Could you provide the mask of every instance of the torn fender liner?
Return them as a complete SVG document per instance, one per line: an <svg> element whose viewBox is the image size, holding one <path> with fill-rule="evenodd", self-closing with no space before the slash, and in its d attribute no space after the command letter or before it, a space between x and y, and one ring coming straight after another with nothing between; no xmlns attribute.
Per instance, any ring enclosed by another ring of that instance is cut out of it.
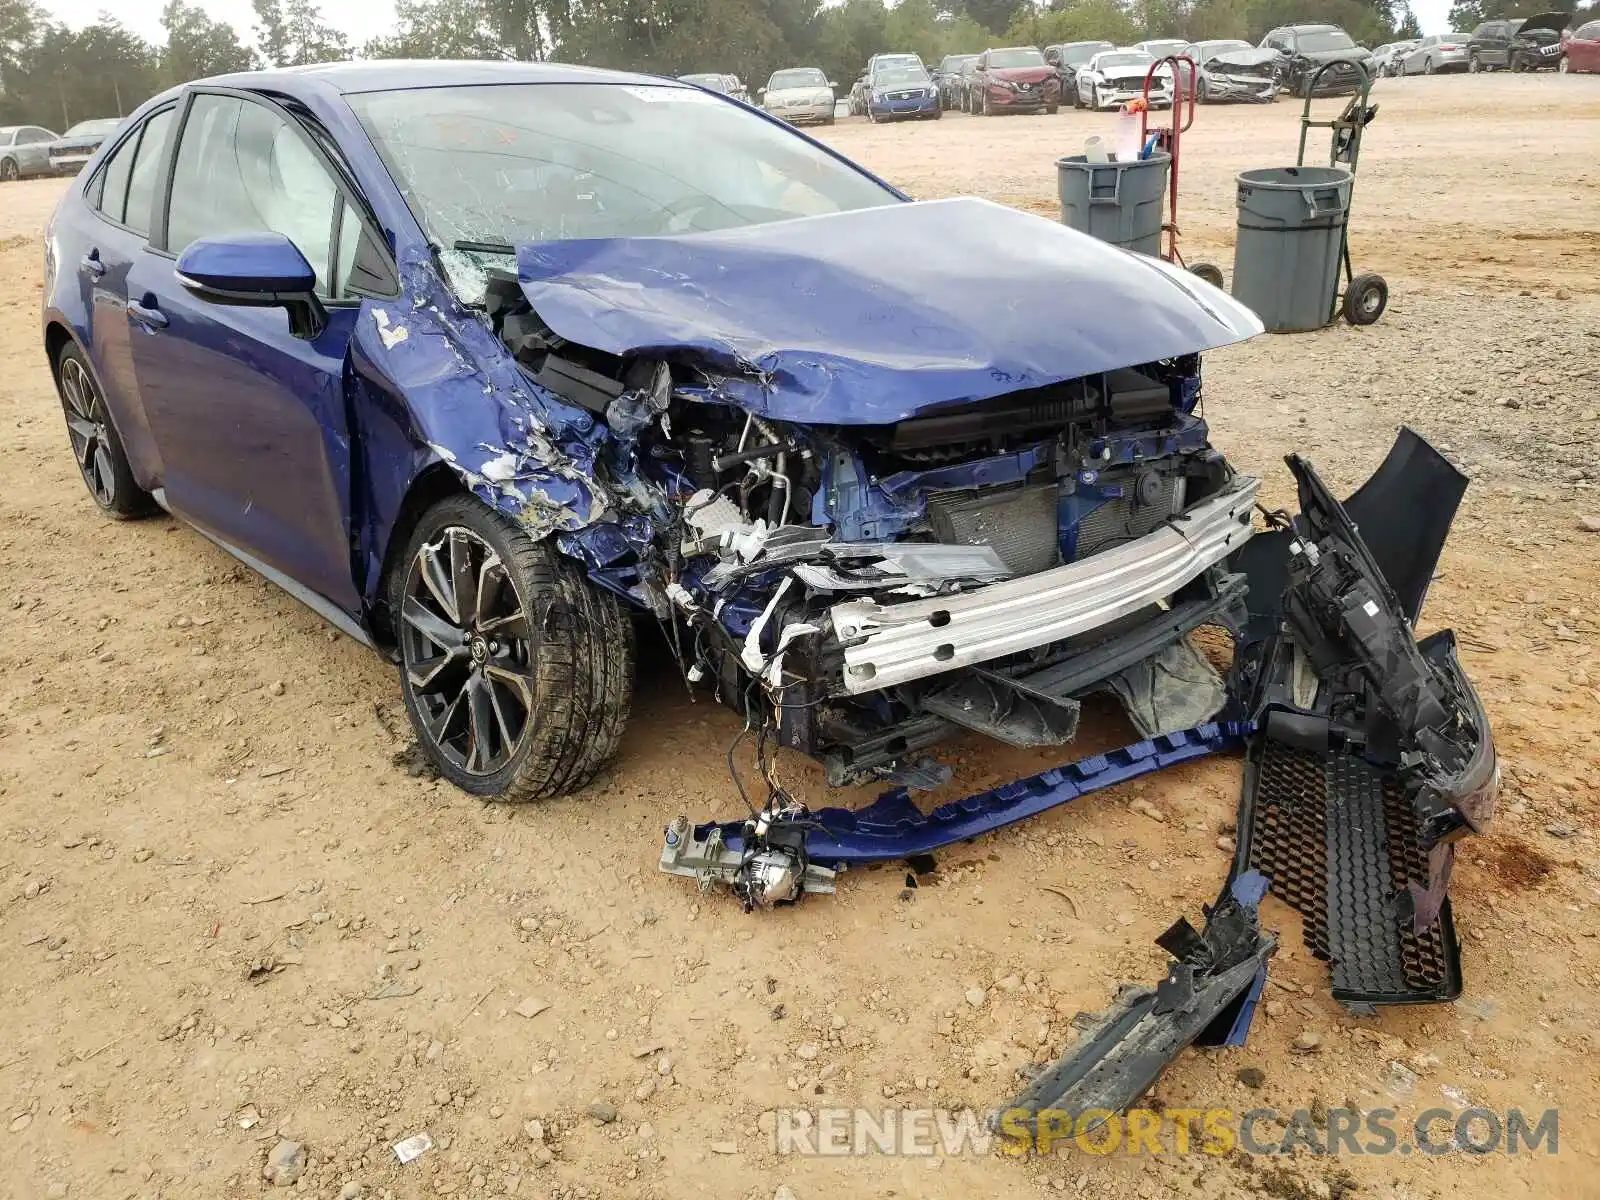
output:
<svg viewBox="0 0 1600 1200"><path fill-rule="evenodd" d="M769 823L772 830L791 824L804 829L804 865L833 870L851 865L906 859L989 833L1087 794L1174 765L1242 747L1252 727L1237 723L1212 723L1096 755L947 804L926 815L916 807L906 789L894 789L860 811L836 808L788 813ZM710 861L736 862L745 854L754 833L750 821L704 824L689 830L685 821L669 827L660 865L663 871L705 879L701 868ZM769 832L763 840L777 843L779 839Z"/></svg>
<svg viewBox="0 0 1600 1200"><path fill-rule="evenodd" d="M1153 988L1125 987L1115 1006L1096 1016L1070 1051L1036 1077L1024 1091L995 1117L1003 1132L1062 1137L1086 1129L1090 1134L1137 1101L1187 1045L1242 1045L1265 981L1267 961L1276 951L1276 940L1260 931L1257 907L1268 886L1262 875L1253 872L1237 876L1208 911L1204 929L1198 932L1182 917L1157 942L1173 956L1164 979Z"/></svg>
<svg viewBox="0 0 1600 1200"><path fill-rule="evenodd" d="M519 282L534 311L559 337L609 353L684 361L723 375L713 394L759 414L800 422L887 425L923 411L1230 345L1262 332L1258 318L1226 294L1156 259L1127 253L1049 220L975 198L905 203L704 233L527 244L518 247Z"/></svg>

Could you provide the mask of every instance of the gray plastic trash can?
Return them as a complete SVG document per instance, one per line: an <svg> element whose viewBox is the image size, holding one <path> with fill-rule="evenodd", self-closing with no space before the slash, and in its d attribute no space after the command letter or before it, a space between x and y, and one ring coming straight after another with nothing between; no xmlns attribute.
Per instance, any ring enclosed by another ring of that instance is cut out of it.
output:
<svg viewBox="0 0 1600 1200"><path fill-rule="evenodd" d="M1149 255L1159 255L1164 195L1167 185L1170 156L1161 152L1139 161L1091 164L1081 155L1057 159L1059 193L1064 224L1111 244Z"/></svg>
<svg viewBox="0 0 1600 1200"><path fill-rule="evenodd" d="M1231 294L1258 314L1269 332L1318 330L1331 322L1341 263L1341 252L1352 187L1352 174L1343 168L1302 166L1244 171L1237 176L1237 232Z"/></svg>

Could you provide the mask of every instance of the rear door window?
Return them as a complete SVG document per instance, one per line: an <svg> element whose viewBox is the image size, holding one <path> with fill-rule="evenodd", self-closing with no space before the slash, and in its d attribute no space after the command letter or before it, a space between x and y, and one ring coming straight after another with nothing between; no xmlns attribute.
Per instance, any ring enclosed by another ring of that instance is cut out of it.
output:
<svg viewBox="0 0 1600 1200"><path fill-rule="evenodd" d="M138 134L137 130L115 148L94 182L89 195L90 203L108 219L119 225L123 223L128 185L138 141Z"/></svg>
<svg viewBox="0 0 1600 1200"><path fill-rule="evenodd" d="M175 110L168 108L149 117L138 137L138 144L129 173L123 223L142 235L148 236L152 209L159 171L164 161Z"/></svg>

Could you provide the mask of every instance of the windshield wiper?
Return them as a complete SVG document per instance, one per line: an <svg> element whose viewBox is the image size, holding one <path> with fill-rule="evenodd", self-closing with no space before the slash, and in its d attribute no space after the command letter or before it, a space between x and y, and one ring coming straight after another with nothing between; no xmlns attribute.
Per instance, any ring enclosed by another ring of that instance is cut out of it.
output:
<svg viewBox="0 0 1600 1200"><path fill-rule="evenodd" d="M516 251L515 247L509 243L497 241L486 241L466 239L459 239L452 243L453 249L457 251L507 255L514 255Z"/></svg>

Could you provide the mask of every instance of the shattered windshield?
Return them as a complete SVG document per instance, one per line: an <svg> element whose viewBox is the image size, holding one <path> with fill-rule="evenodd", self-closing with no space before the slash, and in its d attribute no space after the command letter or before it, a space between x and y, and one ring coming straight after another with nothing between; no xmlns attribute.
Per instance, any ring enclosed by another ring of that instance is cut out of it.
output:
<svg viewBox="0 0 1600 1200"><path fill-rule="evenodd" d="M1046 65L1042 54L1037 48L1016 48L991 51L989 55L988 64L991 68L1020 68Z"/></svg>
<svg viewBox="0 0 1600 1200"><path fill-rule="evenodd" d="M122 118L112 119L97 119L81 122L71 127L63 134L63 138L80 137L111 134L121 125Z"/></svg>
<svg viewBox="0 0 1600 1200"><path fill-rule="evenodd" d="M1355 44L1349 35L1339 30L1307 32L1296 35L1296 48L1302 52L1313 52L1336 51L1354 48Z"/></svg>
<svg viewBox="0 0 1600 1200"><path fill-rule="evenodd" d="M1106 43L1089 43L1080 45L1064 47L1061 53L1062 61L1069 65L1083 65L1092 59L1094 55L1101 52L1107 48Z"/></svg>
<svg viewBox="0 0 1600 1200"><path fill-rule="evenodd" d="M505 264L519 242L683 234L892 204L899 198L876 181L787 130L704 92L676 86L595 84L516 84L372 92L348 97L416 218L436 247L454 290L468 304L482 300L485 263Z"/></svg>
<svg viewBox="0 0 1600 1200"><path fill-rule="evenodd" d="M1201 62L1205 62L1219 55L1252 50L1256 48L1241 39L1200 43L1196 44L1193 49Z"/></svg>

